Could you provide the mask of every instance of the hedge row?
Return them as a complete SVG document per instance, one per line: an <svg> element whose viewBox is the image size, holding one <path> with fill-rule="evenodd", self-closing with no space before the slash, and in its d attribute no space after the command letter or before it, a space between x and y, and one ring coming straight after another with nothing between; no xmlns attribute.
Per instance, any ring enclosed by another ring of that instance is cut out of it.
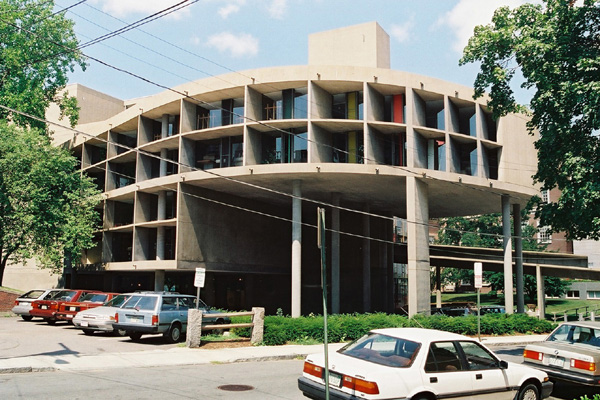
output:
<svg viewBox="0 0 600 400"><path fill-rule="evenodd" d="M373 329L395 327L419 327L435 329L467 335L477 335L477 316L451 317L441 315L408 317L399 315L380 313L370 314L340 314L328 316L328 341L332 343L349 341L357 339ZM304 342L312 340L323 343L323 316L311 316L295 318L283 316L265 316L264 339L264 345L281 345L291 342ZM487 314L481 317L481 335L536 334L549 332L556 326L550 322L527 316L523 314ZM240 336L250 336L250 329L234 329L235 333Z"/></svg>

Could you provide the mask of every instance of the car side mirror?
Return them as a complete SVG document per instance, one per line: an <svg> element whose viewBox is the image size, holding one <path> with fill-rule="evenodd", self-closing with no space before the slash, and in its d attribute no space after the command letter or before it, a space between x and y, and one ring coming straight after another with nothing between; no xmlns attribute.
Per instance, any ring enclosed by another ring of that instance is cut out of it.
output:
<svg viewBox="0 0 600 400"><path fill-rule="evenodd" d="M508 369L508 362L503 360L500 360L500 361L499 365L500 369Z"/></svg>

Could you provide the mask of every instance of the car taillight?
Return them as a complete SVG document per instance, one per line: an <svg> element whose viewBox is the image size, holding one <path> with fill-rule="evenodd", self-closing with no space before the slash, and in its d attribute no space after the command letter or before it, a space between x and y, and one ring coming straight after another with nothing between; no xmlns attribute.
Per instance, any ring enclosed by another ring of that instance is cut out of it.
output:
<svg viewBox="0 0 600 400"><path fill-rule="evenodd" d="M323 376L323 369L320 367L311 363L305 361L304 365L303 372L316 377L318 378L322 378Z"/></svg>
<svg viewBox="0 0 600 400"><path fill-rule="evenodd" d="M379 394L378 386L376 382L369 381L358 378L347 376L343 376L342 382L342 386L352 390L358 391L363 393L372 395Z"/></svg>
<svg viewBox="0 0 600 400"><path fill-rule="evenodd" d="M157 325L159 324L159 320L158 315L152 315L152 325Z"/></svg>
<svg viewBox="0 0 600 400"><path fill-rule="evenodd" d="M114 321L117 323L119 322L118 313L115 313L114 317Z"/></svg>
<svg viewBox="0 0 600 400"><path fill-rule="evenodd" d="M543 353L535 351L525 349L523 353L523 357L529 359L541 361L543 357Z"/></svg>
<svg viewBox="0 0 600 400"><path fill-rule="evenodd" d="M15 300L14 305L19 305L19 301Z"/></svg>
<svg viewBox="0 0 600 400"><path fill-rule="evenodd" d="M590 371L594 372L596 370L596 366L594 362L591 362L574 359L571 359L571 368L581 369L583 370Z"/></svg>

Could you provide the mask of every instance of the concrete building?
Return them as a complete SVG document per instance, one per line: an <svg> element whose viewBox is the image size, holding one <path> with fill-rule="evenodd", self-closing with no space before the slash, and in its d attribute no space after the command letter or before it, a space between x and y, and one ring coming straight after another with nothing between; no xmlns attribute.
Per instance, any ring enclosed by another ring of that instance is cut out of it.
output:
<svg viewBox="0 0 600 400"><path fill-rule="evenodd" d="M332 312L394 311L399 302L399 281L407 283L409 314L430 310L430 260L427 224L430 218L501 212L508 218L537 193L530 176L536 165L536 153L523 116L511 115L494 122L484 99L472 100L473 89L428 77L390 69L389 36L374 22L311 35L309 42L309 66L266 67L194 81L149 97L123 101L75 85L82 110L97 109L97 99L103 100L102 112L77 126L79 134L62 131L56 140L70 146L81 162L82 170L95 179L104 196L99 208L104 223L96 238L97 246L85 253L82 266L70 272L70 285L118 291L167 287L194 294L193 277L195 267L207 268L206 285L200 294L209 304L230 309L264 306L271 313L279 308L293 316L321 311L320 253L316 245L316 207L325 207L327 222L327 254ZM394 240L394 218L406 220L406 240ZM503 268L512 268L509 231Z"/></svg>

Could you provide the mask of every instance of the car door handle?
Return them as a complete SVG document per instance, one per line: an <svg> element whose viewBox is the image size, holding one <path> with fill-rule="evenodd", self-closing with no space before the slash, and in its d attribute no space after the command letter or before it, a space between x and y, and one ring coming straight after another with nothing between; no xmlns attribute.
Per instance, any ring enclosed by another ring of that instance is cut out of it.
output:
<svg viewBox="0 0 600 400"><path fill-rule="evenodd" d="M476 379L478 380L482 379L482 374L476 374Z"/></svg>
<svg viewBox="0 0 600 400"><path fill-rule="evenodd" d="M438 378L436 377L430 377L430 383L436 383L438 382Z"/></svg>

